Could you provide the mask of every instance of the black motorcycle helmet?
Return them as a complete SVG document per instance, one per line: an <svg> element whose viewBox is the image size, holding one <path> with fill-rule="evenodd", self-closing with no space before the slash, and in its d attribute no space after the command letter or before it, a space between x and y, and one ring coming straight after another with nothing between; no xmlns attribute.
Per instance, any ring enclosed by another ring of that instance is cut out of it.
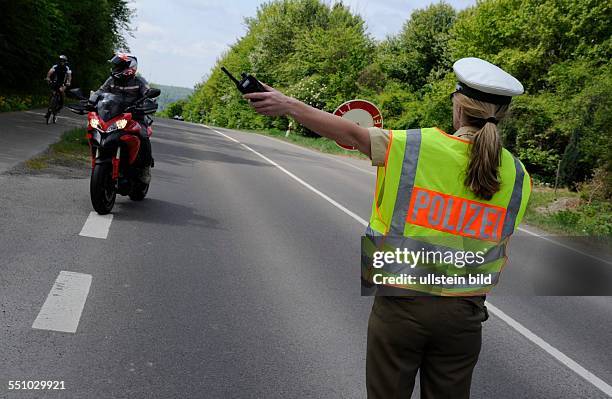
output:
<svg viewBox="0 0 612 399"><path fill-rule="evenodd" d="M131 77L135 75L137 71L137 58L130 54L122 53L118 53L111 59L108 61L112 64L111 71L111 75L114 79L121 80L126 80Z"/></svg>

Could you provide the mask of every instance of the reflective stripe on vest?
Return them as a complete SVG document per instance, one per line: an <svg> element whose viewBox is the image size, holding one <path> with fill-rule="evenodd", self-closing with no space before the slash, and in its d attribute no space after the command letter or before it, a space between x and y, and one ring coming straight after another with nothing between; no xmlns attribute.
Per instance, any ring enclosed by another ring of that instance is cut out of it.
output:
<svg viewBox="0 0 612 399"><path fill-rule="evenodd" d="M516 218L519 212L522 200L523 185L524 177L524 170L519 160L515 157L513 157L516 173L515 182L509 204L507 210L507 217L502 232L503 238L507 238L513 233L516 221Z"/></svg>
<svg viewBox="0 0 612 399"><path fill-rule="evenodd" d="M362 262L371 265L372 250L380 250L383 242L385 248L406 248L412 251L466 251L474 248L484 253L484 260L481 264L468 266L459 273L483 273L492 277L491 283L484 285L440 284L414 285L400 287L414 291L436 295L480 295L489 291L498 281L500 272L506 261L506 245L508 237L513 233L520 211L524 211L529 192L524 190L525 173L522 164L508 152L504 150L499 174L502 178L502 189L489 201L478 199L463 185L463 179L458 178L458 167L467 165L469 154L466 147L469 143L433 129L416 129L405 131L392 131L385 168L377 172L377 188L370 223L366 231L366 241L362 245ZM455 270L441 265L428 265L416 274L428 273L451 276ZM446 176L444 171L455 170ZM394 275L386 270L384 275ZM453 140L463 141L460 145ZM441 164L448 160L449 165ZM508 183L513 178L512 186Z"/></svg>
<svg viewBox="0 0 612 399"><path fill-rule="evenodd" d="M406 130L406 140L401 173L399 182L398 193L393 213L389 234L392 235L402 236L404 231L405 219L412 194L419 156L419 152L421 143L421 133L420 129Z"/></svg>

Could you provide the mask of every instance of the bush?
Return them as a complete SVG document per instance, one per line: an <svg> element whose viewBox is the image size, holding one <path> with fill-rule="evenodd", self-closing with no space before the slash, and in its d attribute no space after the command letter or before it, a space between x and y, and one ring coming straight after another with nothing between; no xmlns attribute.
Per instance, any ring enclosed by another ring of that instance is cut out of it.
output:
<svg viewBox="0 0 612 399"><path fill-rule="evenodd" d="M187 102L186 100L180 100L175 102L174 102L167 105L166 109L163 110L161 114L167 117L172 118L175 116L183 116L185 106Z"/></svg>
<svg viewBox="0 0 612 399"><path fill-rule="evenodd" d="M0 96L0 112L21 111L33 108L42 107L47 106L48 102L48 97L43 95L8 95L4 96Z"/></svg>

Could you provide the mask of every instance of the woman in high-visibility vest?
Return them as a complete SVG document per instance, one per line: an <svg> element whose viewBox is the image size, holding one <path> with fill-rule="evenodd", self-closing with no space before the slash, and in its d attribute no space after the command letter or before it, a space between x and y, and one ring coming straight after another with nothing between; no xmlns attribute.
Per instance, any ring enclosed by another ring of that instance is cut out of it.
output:
<svg viewBox="0 0 612 399"><path fill-rule="evenodd" d="M309 129L338 142L354 146L371 158L373 165L378 167L376 188L369 225L362 246L362 293L376 295L368 326L366 377L368 397L385 399L410 397L419 369L421 398L469 398L472 374L481 349L481 323L488 318L484 297L497 282L506 260L506 243L522 219L531 190L530 179L522 163L503 148L497 125L506 115L512 97L524 93L519 81L498 67L478 58L463 58L453 65L458 82L456 90L452 95L454 135L449 135L436 128L386 131L378 128L367 129L347 120L309 106L268 86L267 92L244 95L258 113L270 116L290 116ZM396 269L375 269L378 255L388 253L388 248L435 253L443 250L454 256L456 260L419 263L415 277L429 276L424 280L410 280ZM469 251L476 251L479 260L465 267Z"/></svg>

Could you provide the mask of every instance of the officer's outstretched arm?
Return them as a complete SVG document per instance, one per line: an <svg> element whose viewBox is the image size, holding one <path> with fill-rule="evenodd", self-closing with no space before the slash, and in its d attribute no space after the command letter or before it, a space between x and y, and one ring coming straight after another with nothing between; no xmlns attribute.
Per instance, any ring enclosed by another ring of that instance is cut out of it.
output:
<svg viewBox="0 0 612 399"><path fill-rule="evenodd" d="M244 98L250 100L250 104L258 113L269 116L291 116L299 123L311 130L323 136L342 143L355 146L365 155L370 156L370 138L368 130L352 122L342 118L312 107L280 92L264 84L268 92L252 93L244 95Z"/></svg>

